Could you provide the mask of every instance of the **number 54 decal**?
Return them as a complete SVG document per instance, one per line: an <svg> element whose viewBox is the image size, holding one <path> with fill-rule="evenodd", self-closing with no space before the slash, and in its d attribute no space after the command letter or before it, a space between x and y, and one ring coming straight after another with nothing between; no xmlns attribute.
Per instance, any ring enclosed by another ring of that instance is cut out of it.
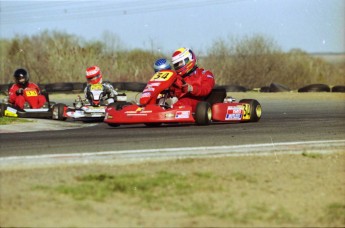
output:
<svg viewBox="0 0 345 228"><path fill-rule="evenodd" d="M150 81L165 81L169 80L169 78L174 74L171 72L157 72L151 79Z"/></svg>

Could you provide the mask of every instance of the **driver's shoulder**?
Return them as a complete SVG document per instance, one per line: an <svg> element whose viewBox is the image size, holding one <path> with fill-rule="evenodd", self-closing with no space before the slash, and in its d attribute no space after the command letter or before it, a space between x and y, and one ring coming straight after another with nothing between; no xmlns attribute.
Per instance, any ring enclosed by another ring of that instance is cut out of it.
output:
<svg viewBox="0 0 345 228"><path fill-rule="evenodd" d="M38 88L39 87L36 83L32 82L28 82L27 87L30 88Z"/></svg>

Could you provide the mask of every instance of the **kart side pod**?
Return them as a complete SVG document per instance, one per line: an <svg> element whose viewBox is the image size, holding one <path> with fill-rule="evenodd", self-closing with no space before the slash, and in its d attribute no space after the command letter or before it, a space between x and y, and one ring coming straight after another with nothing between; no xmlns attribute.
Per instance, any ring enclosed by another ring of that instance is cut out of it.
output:
<svg viewBox="0 0 345 228"><path fill-rule="evenodd" d="M212 121L227 122L256 122L260 120L261 116L261 107L260 103L256 100L252 99L243 99L238 103L234 102L230 103L217 103L212 106Z"/></svg>

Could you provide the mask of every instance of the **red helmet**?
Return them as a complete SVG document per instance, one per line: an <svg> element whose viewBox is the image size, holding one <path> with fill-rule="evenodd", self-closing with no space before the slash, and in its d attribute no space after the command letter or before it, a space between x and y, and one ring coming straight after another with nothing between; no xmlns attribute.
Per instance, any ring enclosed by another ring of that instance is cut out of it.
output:
<svg viewBox="0 0 345 228"><path fill-rule="evenodd" d="M185 48L179 48L173 53L172 58L172 63L175 70L177 74L182 75L182 76L187 74L191 72L194 68L196 66L197 62L196 58L194 54L191 49Z"/></svg>
<svg viewBox="0 0 345 228"><path fill-rule="evenodd" d="M102 74L99 67L97 66L92 66L88 68L87 67L86 74L86 78L88 83L91 84L95 84L102 83Z"/></svg>

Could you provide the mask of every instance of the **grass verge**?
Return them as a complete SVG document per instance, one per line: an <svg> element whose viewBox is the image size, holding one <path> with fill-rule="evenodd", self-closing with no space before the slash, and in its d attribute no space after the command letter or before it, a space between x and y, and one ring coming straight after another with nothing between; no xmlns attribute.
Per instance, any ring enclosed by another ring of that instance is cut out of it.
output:
<svg viewBox="0 0 345 228"><path fill-rule="evenodd" d="M145 162L134 164L118 165L120 164L70 166L66 165L50 168L1 170L1 181L0 226L18 226L101 227L110 226L135 227L139 226L180 227L220 226L233 227L245 226L266 227L296 226L301 227L310 226L314 227L325 226L345 226L345 178L344 174L345 160L345 153L320 155L305 153L298 155L279 155L279 163L274 156L251 156L195 159L191 158L157 162Z"/></svg>
<svg viewBox="0 0 345 228"><path fill-rule="evenodd" d="M22 123L33 122L30 120L20 118L6 117L1 117L0 120L0 125L7 125L17 123Z"/></svg>

